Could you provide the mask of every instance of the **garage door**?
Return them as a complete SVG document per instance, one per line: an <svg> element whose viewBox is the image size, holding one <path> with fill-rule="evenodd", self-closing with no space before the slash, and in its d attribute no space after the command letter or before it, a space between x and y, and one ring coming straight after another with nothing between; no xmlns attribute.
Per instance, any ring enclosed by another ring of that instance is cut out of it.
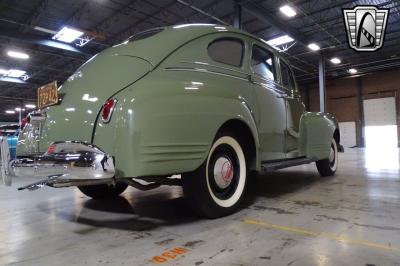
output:
<svg viewBox="0 0 400 266"><path fill-rule="evenodd" d="M399 163L399 154L397 148L398 144L396 114L396 106L394 97L390 97L386 98L364 100L363 104L364 108L365 129L366 159L366 168L372 170L398 170L400 166Z"/></svg>
<svg viewBox="0 0 400 266"><path fill-rule="evenodd" d="M397 131L396 110L396 103L394 97L386 97L388 98L383 98L364 100L363 103L364 109L365 131L365 135L366 147L383 148L385 149L390 148L396 148L398 145Z"/></svg>
<svg viewBox="0 0 400 266"><path fill-rule="evenodd" d="M396 114L395 97L386 97L388 98L383 98L364 100L364 112L365 126L379 126L396 125Z"/></svg>

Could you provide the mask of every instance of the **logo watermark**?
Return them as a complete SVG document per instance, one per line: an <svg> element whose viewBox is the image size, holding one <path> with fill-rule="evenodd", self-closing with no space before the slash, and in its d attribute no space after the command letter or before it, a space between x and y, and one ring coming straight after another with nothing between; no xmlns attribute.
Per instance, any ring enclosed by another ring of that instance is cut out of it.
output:
<svg viewBox="0 0 400 266"><path fill-rule="evenodd" d="M352 9L343 9L343 13L346 27L349 46L356 51L375 51L383 46L384 36L386 28L389 11L389 9L380 9L374 6L357 6Z"/></svg>

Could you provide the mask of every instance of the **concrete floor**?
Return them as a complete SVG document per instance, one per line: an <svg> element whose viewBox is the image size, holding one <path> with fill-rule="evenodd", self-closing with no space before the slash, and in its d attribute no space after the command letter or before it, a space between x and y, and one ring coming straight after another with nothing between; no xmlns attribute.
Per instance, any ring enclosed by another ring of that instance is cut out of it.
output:
<svg viewBox="0 0 400 266"><path fill-rule="evenodd" d="M76 189L58 189L46 188L33 192L17 192L14 187L23 184L28 180L17 180L12 188L0 187L0 265L177 265L377 265L400 265L400 185L399 150L390 155L374 153L370 156L360 149L347 149L345 154L341 154L339 170L335 178L320 178L313 164L289 169L258 177L257 186L251 190L252 195L243 210L231 216L215 220L200 219L192 211L189 204L183 200L181 188L165 187L145 193L130 188L120 199L109 202L98 202L85 197Z"/></svg>

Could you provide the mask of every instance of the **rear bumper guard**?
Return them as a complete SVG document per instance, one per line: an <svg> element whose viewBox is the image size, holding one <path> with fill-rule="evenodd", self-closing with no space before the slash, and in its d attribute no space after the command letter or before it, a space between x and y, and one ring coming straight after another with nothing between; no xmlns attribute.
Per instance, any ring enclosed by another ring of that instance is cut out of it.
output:
<svg viewBox="0 0 400 266"><path fill-rule="evenodd" d="M115 167L114 158L110 156L94 145L88 144L83 142L69 141L56 142L51 145L48 152L39 156L34 156L27 158L21 158L11 161L8 166L3 177L5 184L11 185L11 180L15 177L31 177L40 180L23 187L19 188L19 190L25 189L34 190L44 186L58 187L81 186L86 185L109 184L115 184Z"/></svg>

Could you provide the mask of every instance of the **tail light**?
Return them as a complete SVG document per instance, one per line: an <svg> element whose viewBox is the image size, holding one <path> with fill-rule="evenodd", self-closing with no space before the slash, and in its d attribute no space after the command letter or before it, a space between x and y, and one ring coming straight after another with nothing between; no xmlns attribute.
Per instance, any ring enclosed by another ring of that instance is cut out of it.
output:
<svg viewBox="0 0 400 266"><path fill-rule="evenodd" d="M25 127L28 122L29 124L28 117L24 117L26 118L22 118L20 122L20 131L22 132Z"/></svg>
<svg viewBox="0 0 400 266"><path fill-rule="evenodd" d="M56 145L54 144L52 144L48 147L47 154L51 154L55 153L56 147Z"/></svg>
<svg viewBox="0 0 400 266"><path fill-rule="evenodd" d="M115 99L109 99L103 104L102 115L102 119L103 123L108 123L110 120L115 106L117 102L117 100Z"/></svg>

